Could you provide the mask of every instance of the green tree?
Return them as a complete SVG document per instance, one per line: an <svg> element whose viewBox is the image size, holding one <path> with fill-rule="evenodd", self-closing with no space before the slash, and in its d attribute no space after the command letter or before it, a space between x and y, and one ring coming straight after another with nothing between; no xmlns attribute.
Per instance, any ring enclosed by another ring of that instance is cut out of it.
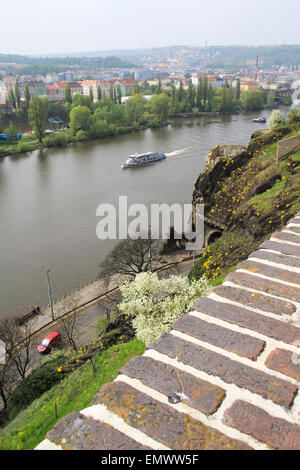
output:
<svg viewBox="0 0 300 470"><path fill-rule="evenodd" d="M193 84L191 79L189 80L188 89L188 103L189 103L191 107L193 107L195 103L195 88Z"/></svg>
<svg viewBox="0 0 300 470"><path fill-rule="evenodd" d="M116 98L117 104L118 102L121 106L122 92L121 87L119 83L116 87Z"/></svg>
<svg viewBox="0 0 300 470"><path fill-rule="evenodd" d="M93 89L91 86L89 89L89 94L90 102L93 103L94 99L93 93Z"/></svg>
<svg viewBox="0 0 300 470"><path fill-rule="evenodd" d="M129 124L140 124L142 120L144 114L146 103L146 101L142 94L138 94L131 97L133 98L128 99L125 105L125 113Z"/></svg>
<svg viewBox="0 0 300 470"><path fill-rule="evenodd" d="M20 96L20 92L18 83L16 83L14 87L14 92L16 104L17 107L20 107L20 103L21 99Z"/></svg>
<svg viewBox="0 0 300 470"><path fill-rule="evenodd" d="M241 104L243 109L247 111L254 111L263 109L264 105L264 95L263 90L257 89L256 90L252 90L246 91L243 92L241 98Z"/></svg>
<svg viewBox="0 0 300 470"><path fill-rule="evenodd" d="M97 87L97 100L100 101L101 101L102 97L102 92L101 87L99 84Z"/></svg>
<svg viewBox="0 0 300 470"><path fill-rule="evenodd" d="M3 122L3 113L1 109L0 110L0 132L2 132Z"/></svg>
<svg viewBox="0 0 300 470"><path fill-rule="evenodd" d="M80 106L84 106L90 108L92 103L90 96L83 95L79 94L74 94L72 98L72 103L74 107Z"/></svg>
<svg viewBox="0 0 300 470"><path fill-rule="evenodd" d="M235 96L235 98L238 102L240 99L240 84L241 82L239 78L236 83Z"/></svg>
<svg viewBox="0 0 300 470"><path fill-rule="evenodd" d="M29 85L26 83L24 87L24 97L27 102L29 102L31 98L30 90L29 89Z"/></svg>
<svg viewBox="0 0 300 470"><path fill-rule="evenodd" d="M162 90L162 84L160 79L159 78L158 84L156 88L156 94L159 94L157 95L161 94Z"/></svg>
<svg viewBox="0 0 300 470"><path fill-rule="evenodd" d="M267 97L267 105L269 108L273 108L275 104L276 94L274 91L269 91Z"/></svg>
<svg viewBox="0 0 300 470"><path fill-rule="evenodd" d="M196 90L196 104L199 109L201 109L202 105L202 97L203 93L202 86L202 79L201 77L198 81L198 82Z"/></svg>
<svg viewBox="0 0 300 470"><path fill-rule="evenodd" d="M170 101L168 97L165 93L161 93L160 95L153 95L152 99L151 100L151 107L153 111L153 113L157 115L159 119L159 121L163 124L165 124L168 116L169 114L169 107Z"/></svg>
<svg viewBox="0 0 300 470"><path fill-rule="evenodd" d="M113 84L110 85L109 93L109 97L113 102L114 100L114 88Z"/></svg>
<svg viewBox="0 0 300 470"><path fill-rule="evenodd" d="M14 93L12 88L10 86L8 93L8 98L11 105L15 110L16 107L16 102Z"/></svg>
<svg viewBox="0 0 300 470"><path fill-rule="evenodd" d="M202 86L203 92L202 90L203 99L203 103L205 107L208 97L208 80L206 75L205 75L202 80Z"/></svg>
<svg viewBox="0 0 300 470"><path fill-rule="evenodd" d="M74 135L76 134L78 130L82 129L83 130L87 130L88 128L89 119L91 114L91 112L89 108L85 106L80 106L80 105L71 109L70 116L70 127L73 134Z"/></svg>
<svg viewBox="0 0 300 470"><path fill-rule="evenodd" d="M41 98L36 95L33 95L30 102L29 115L29 119L32 127L39 142L42 142L44 135L45 128L46 112L47 112L46 108L46 104L45 100Z"/></svg>
<svg viewBox="0 0 300 470"><path fill-rule="evenodd" d="M133 93L133 95L138 94L142 91L141 90L140 87L138 83L137 82L134 86Z"/></svg>
<svg viewBox="0 0 300 470"><path fill-rule="evenodd" d="M183 84L182 80L180 80L179 89L178 97L178 101L181 103L184 99L185 93L183 86Z"/></svg>
<svg viewBox="0 0 300 470"><path fill-rule="evenodd" d="M66 88L65 86L64 95L64 100L66 103L70 103L71 105L72 101L72 98L71 89L69 84L67 84Z"/></svg>
<svg viewBox="0 0 300 470"><path fill-rule="evenodd" d="M9 126L5 131L6 136L7 134L7 138L8 142L16 142L17 140L17 131L15 127L11 121Z"/></svg>

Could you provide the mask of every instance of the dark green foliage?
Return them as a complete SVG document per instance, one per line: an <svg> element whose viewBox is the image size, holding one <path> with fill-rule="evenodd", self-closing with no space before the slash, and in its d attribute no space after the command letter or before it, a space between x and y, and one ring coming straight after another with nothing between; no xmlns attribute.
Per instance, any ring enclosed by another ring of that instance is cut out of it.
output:
<svg viewBox="0 0 300 470"><path fill-rule="evenodd" d="M65 102L70 103L71 105L72 101L72 98L70 85L68 84L65 89L64 92L64 98Z"/></svg>
<svg viewBox="0 0 300 470"><path fill-rule="evenodd" d="M12 420L20 411L24 409L34 400L39 397L45 392L51 389L54 385L58 384L65 375L63 371L59 373L57 369L65 363L68 359L68 354L58 351L52 354L39 366L35 369L22 381L19 384L10 395L8 407L5 414L4 413L0 414L0 422Z"/></svg>
<svg viewBox="0 0 300 470"><path fill-rule="evenodd" d="M43 145L46 147L62 147L67 146L70 141L69 136L65 133L60 133L58 134L54 133L52 134L47 136L43 138Z"/></svg>

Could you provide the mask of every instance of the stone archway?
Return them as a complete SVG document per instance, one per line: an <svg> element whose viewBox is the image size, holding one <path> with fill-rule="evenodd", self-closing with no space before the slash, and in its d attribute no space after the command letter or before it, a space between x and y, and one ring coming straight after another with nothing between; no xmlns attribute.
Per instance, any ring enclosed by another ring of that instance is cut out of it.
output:
<svg viewBox="0 0 300 470"><path fill-rule="evenodd" d="M205 243L206 245L207 246L213 243L217 240L222 236L222 232L219 230L215 230L217 229L209 231L206 237Z"/></svg>

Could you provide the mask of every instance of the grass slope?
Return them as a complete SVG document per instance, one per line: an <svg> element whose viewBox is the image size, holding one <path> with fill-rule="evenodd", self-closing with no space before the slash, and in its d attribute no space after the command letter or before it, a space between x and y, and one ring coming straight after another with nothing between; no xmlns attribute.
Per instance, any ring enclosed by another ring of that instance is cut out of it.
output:
<svg viewBox="0 0 300 470"><path fill-rule="evenodd" d="M0 449L5 450L25 450L34 449L44 438L46 434L59 420L69 413L82 410L89 405L96 394L104 384L114 380L118 374L119 369L133 357L144 353L145 345L136 339L128 343L119 344L114 346L94 357L95 373L90 362L86 363L32 403L27 409L22 412L0 432Z"/></svg>

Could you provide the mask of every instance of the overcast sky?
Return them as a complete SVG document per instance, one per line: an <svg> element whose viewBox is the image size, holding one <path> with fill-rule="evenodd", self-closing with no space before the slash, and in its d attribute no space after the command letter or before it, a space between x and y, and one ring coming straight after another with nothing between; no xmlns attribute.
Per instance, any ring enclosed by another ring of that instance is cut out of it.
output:
<svg viewBox="0 0 300 470"><path fill-rule="evenodd" d="M217 0L73 0L10 0L3 3L1 11L0 36L0 53L38 54L92 51L98 50L155 47L171 45L189 45L204 46L206 39L209 45L247 44L251 45L262 44L300 44L299 24L300 14L300 0L292 0Z"/></svg>

